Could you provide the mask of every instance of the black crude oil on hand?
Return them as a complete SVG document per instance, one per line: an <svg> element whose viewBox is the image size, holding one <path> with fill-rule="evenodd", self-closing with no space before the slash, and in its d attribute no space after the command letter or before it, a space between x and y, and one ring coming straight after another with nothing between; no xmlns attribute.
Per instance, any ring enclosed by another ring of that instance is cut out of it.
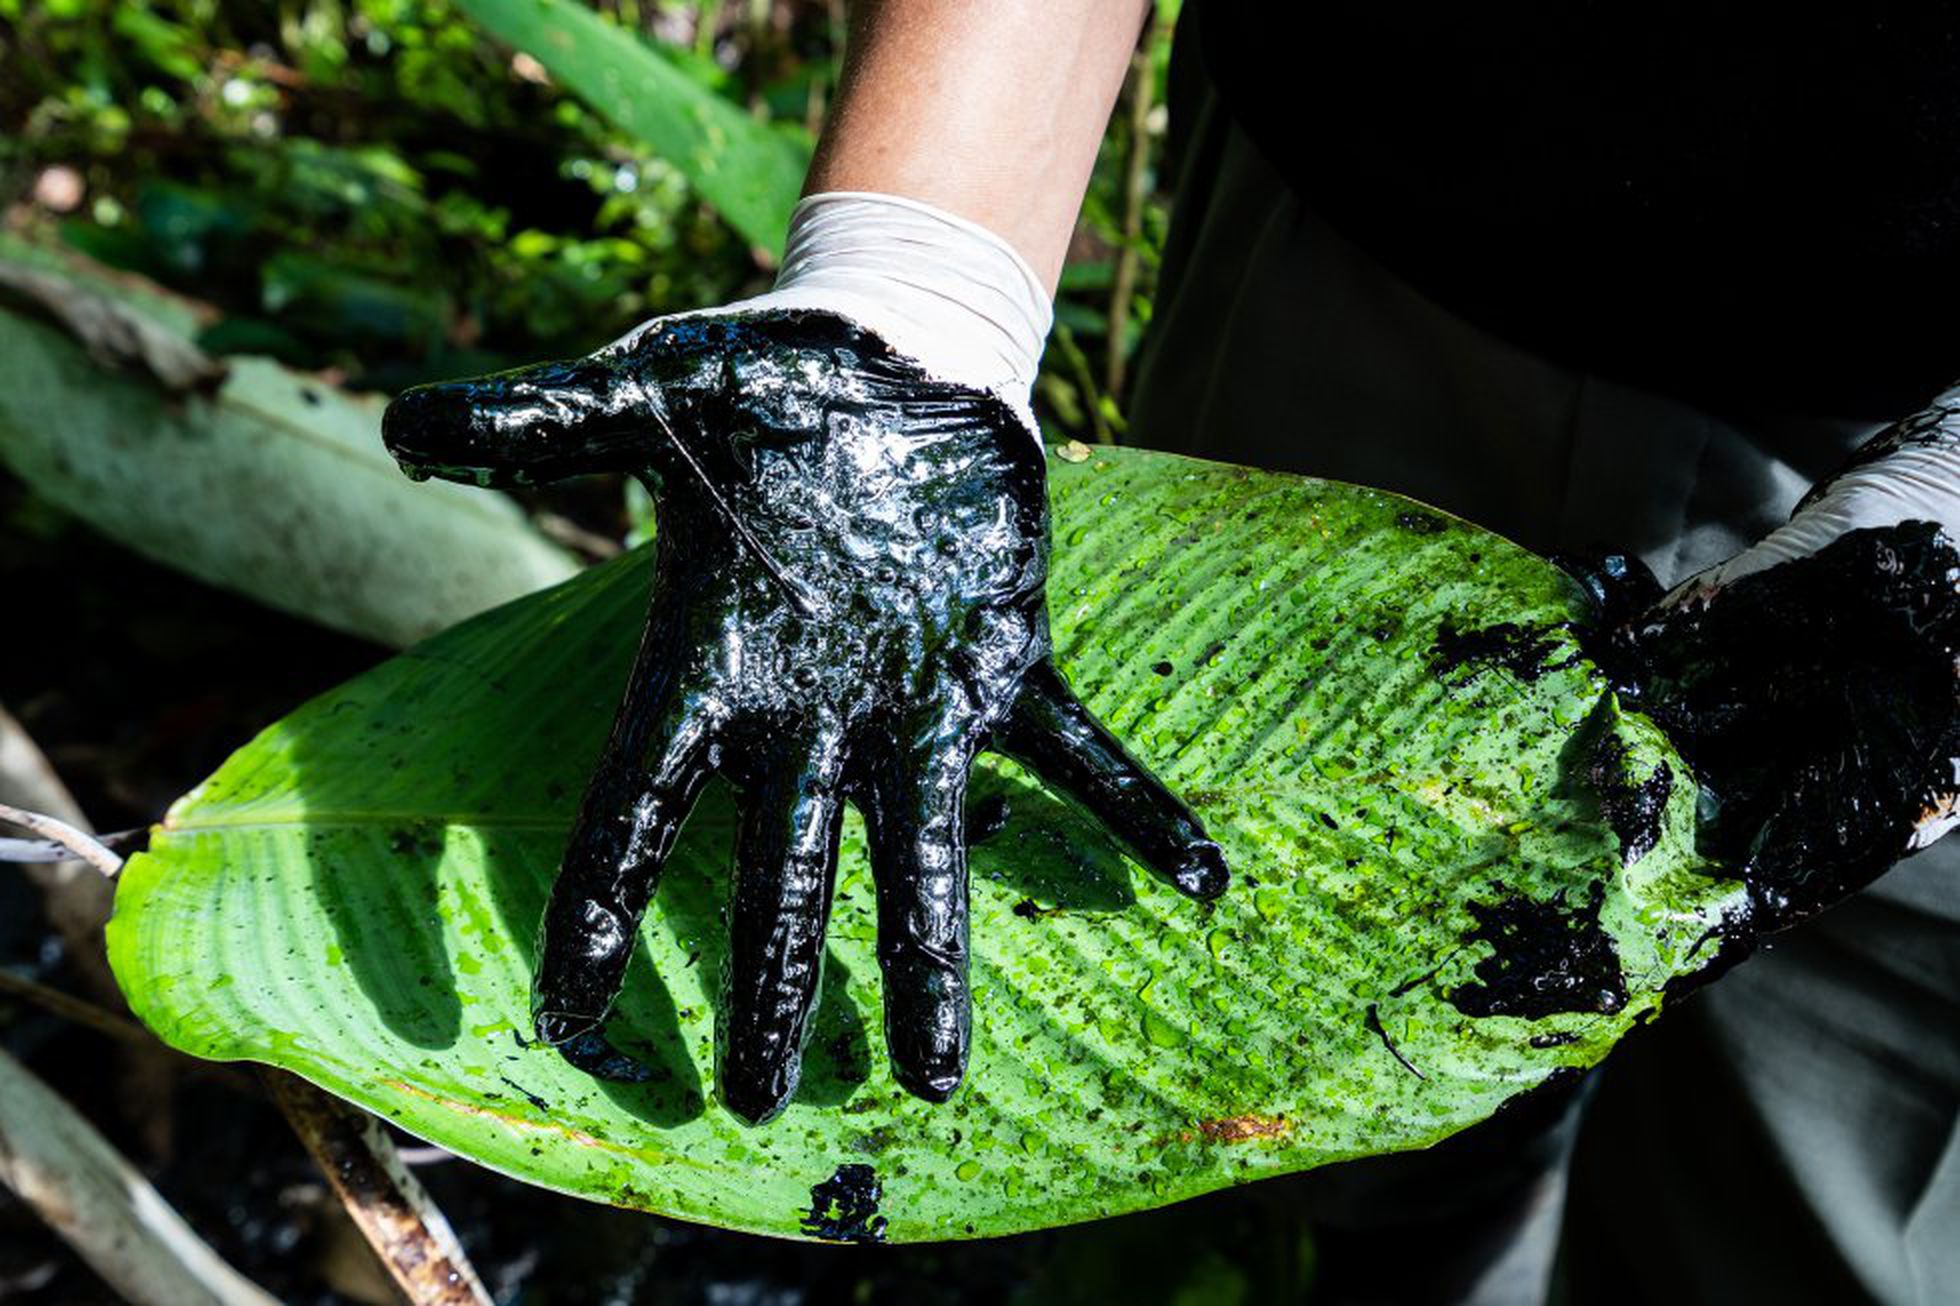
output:
<svg viewBox="0 0 1960 1306"><path fill-rule="evenodd" d="M928 1101L950 1098L965 1073L970 1037L965 801L970 767L982 748L1008 754L1081 803L1185 895L1209 900L1226 887L1225 860L1197 820L1078 703L1052 661L1047 616L1048 516L1043 453L997 398L937 382L846 321L823 313L706 316L657 324L589 358L407 391L386 412L384 438L407 472L494 486L533 484L593 470L639 475L654 495L658 524L652 609L612 732L589 782L544 919L533 1006L538 1036L602 1075L630 1074L599 1031L625 979L639 924L687 815L712 774L727 775L743 793L719 1051L721 1095L732 1112L753 1123L774 1117L794 1094L819 983L845 802L865 813L876 871L887 1046L898 1082Z"/></svg>
<svg viewBox="0 0 1960 1306"><path fill-rule="evenodd" d="M1960 558L1951 539L1931 521L1850 532L1816 554L1746 575L1711 592L1690 587L1681 598L1649 606L1589 636L1590 652L1615 680L1623 701L1649 715L1682 750L1707 794L1702 845L1749 884L1751 910L1724 927L1731 943L1796 923L1863 887L1947 826L1960 796L1960 678ZM1605 611L1628 611L1627 595L1651 596L1659 589L1637 564L1618 557L1581 577ZM1633 782L1607 800L1637 814L1667 801L1657 772L1650 792ZM1617 772L1617 758L1601 758L1603 769Z"/></svg>

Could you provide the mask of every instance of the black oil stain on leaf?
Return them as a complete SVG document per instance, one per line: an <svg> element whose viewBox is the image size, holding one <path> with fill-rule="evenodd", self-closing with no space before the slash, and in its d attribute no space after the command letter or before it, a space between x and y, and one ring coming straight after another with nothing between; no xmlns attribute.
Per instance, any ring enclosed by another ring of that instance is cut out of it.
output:
<svg viewBox="0 0 1960 1306"><path fill-rule="evenodd" d="M1446 997L1458 1010L1473 1018L1502 1015L1536 1019L1559 1013L1613 1014L1624 1007L1628 994L1612 939L1599 924L1606 884L1597 881L1585 906L1568 907L1563 889L1548 902L1512 896L1494 904L1467 904L1478 924L1465 941L1489 943L1494 951L1474 966L1475 983L1453 989Z"/></svg>
<svg viewBox="0 0 1960 1306"><path fill-rule="evenodd" d="M1419 535L1436 535L1447 529L1448 523L1442 518L1431 514L1414 511L1404 511L1397 516L1395 525L1408 532Z"/></svg>
<svg viewBox="0 0 1960 1306"><path fill-rule="evenodd" d="M1708 950L1708 959L1700 970L1675 975L1663 986L1660 1009L1664 1010L1723 976L1755 952L1761 933L1755 920L1755 907L1752 899L1725 910L1717 924L1706 931L1688 951L1690 960Z"/></svg>
<svg viewBox="0 0 1960 1306"><path fill-rule="evenodd" d="M1623 739L1609 733L1601 735L1592 752L1587 769L1587 778L1599 801L1601 812L1618 840L1622 864L1630 866L1650 852L1658 843L1665 809L1673 790L1674 772L1664 763L1658 763L1644 779L1635 780L1628 769L1629 751Z"/></svg>
<svg viewBox="0 0 1960 1306"><path fill-rule="evenodd" d="M549 1114L552 1109L551 1103L541 1096L525 1088L507 1076L499 1075L500 1080L514 1090L530 1104L533 1108L541 1112Z"/></svg>
<svg viewBox="0 0 1960 1306"><path fill-rule="evenodd" d="M573 1066L597 1078L616 1083L633 1084L646 1083L654 1078L654 1071L642 1062L616 1048L605 1036L595 1031L588 1031L561 1045L558 1050Z"/></svg>
<svg viewBox="0 0 1960 1306"><path fill-rule="evenodd" d="M865 1244L883 1243L886 1238L887 1218L877 1212L883 1190L874 1169L869 1165L855 1163L840 1165L829 1179L815 1185L811 1188L811 1208L800 1223L803 1231L821 1240Z"/></svg>
<svg viewBox="0 0 1960 1306"><path fill-rule="evenodd" d="M1551 659L1559 646L1557 627L1532 630L1513 623L1502 623L1466 632L1447 622L1440 627L1432 650L1431 667L1439 677L1466 667L1474 671L1486 668L1499 668L1526 682L1535 681L1546 673L1572 664L1572 657L1554 663Z"/></svg>

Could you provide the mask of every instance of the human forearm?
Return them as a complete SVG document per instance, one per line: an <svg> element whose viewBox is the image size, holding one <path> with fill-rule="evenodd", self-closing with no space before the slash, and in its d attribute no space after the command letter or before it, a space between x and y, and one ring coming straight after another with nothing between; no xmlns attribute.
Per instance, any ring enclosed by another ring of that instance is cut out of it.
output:
<svg viewBox="0 0 1960 1306"><path fill-rule="evenodd" d="M880 192L922 201L977 223L1011 243L1052 293L1103 131L1145 14L1144 0L860 0L853 6L843 81L805 186L806 194L834 191Z"/></svg>
<svg viewBox="0 0 1960 1306"><path fill-rule="evenodd" d="M387 408L382 435L406 471L479 484L534 484L592 470L635 474L653 490L660 532L650 615L637 664L574 824L543 921L532 1013L536 1035L590 1075L636 1082L645 1076L603 1033L664 862L709 772L722 770L743 789L717 1075L725 1105L750 1124L772 1118L794 1095L816 1000L845 799L864 813L877 885L887 1047L898 1083L929 1101L946 1101L965 1075L971 1031L964 807L969 769L980 750L995 747L1081 802L1184 895L1206 900L1224 891L1230 874L1198 820L1087 713L1052 662L1044 588L1049 530L1044 457L1028 402L1068 237L1145 0L867 0L859 10L840 104L795 213L776 286L740 303L652 319L588 357L407 391Z"/></svg>

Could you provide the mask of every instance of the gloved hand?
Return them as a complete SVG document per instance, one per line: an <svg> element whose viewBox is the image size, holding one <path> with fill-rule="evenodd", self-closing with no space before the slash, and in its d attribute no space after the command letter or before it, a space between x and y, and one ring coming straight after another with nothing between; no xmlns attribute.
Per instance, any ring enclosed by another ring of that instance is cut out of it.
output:
<svg viewBox="0 0 1960 1306"><path fill-rule="evenodd" d="M1184 894L1209 899L1226 886L1224 859L1197 822L1076 700L1052 661L1044 595L1048 542L1044 457L1025 405L1049 310L1044 291L1009 248L958 219L888 197L827 195L799 205L783 275L772 294L722 311L655 320L588 358L407 391L385 413L384 439L409 474L512 486L605 469L643 477L655 497L658 531L651 616L613 730L585 795L544 919L534 1003L537 1035L597 1074L625 1069L597 1031L622 983L640 919L687 813L712 772L727 774L742 792L718 1078L727 1107L751 1123L772 1117L793 1094L818 985L844 802L865 813L876 877L888 1045L896 1078L915 1095L944 1101L962 1079L969 1047L967 870L963 810L970 764L983 747L1011 755L1084 805Z"/></svg>
<svg viewBox="0 0 1960 1306"><path fill-rule="evenodd" d="M1683 751L1704 786L1704 830L1715 852L1739 870L1751 888L1753 934L1793 924L1869 883L1906 854L1931 844L1960 818L1960 408L1959 389L1925 412L1878 435L1844 471L1811 491L1787 524L1751 550L1682 584L1663 599L1650 573L1623 559L1588 576L1601 603L1606 646L1595 653L1621 684L1623 697L1655 719Z"/></svg>

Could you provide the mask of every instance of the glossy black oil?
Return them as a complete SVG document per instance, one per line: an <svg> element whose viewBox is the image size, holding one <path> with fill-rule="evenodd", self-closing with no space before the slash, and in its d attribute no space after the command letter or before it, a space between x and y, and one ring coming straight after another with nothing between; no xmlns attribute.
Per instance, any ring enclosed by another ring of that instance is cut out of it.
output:
<svg viewBox="0 0 1960 1306"><path fill-rule="evenodd" d="M1815 555L1778 565L1676 604L1645 605L1622 621L1603 620L1581 637L1628 704L1651 715L1683 752L1703 789L1703 847L1747 881L1752 906L1723 925L1724 956L1746 955L1755 935L1792 925L1865 886L1910 850L1919 827L1951 807L1960 791L1955 762L1960 756L1960 556L1950 538L1931 521L1850 532ZM1607 613L1624 613L1658 588L1640 566L1620 558L1610 573L1596 565L1581 577ZM1916 438L1906 430L1883 438L1894 442Z"/></svg>
<svg viewBox="0 0 1960 1306"><path fill-rule="evenodd" d="M1466 631L1446 622L1438 631L1431 655L1431 668L1441 677L1463 669L1499 668L1524 681L1532 681L1569 663L1551 661L1560 644L1556 635L1551 630L1532 630L1510 622Z"/></svg>
<svg viewBox="0 0 1960 1306"><path fill-rule="evenodd" d="M1448 522L1442 517L1432 513L1412 509L1398 514L1395 524L1400 528L1413 534L1422 535L1432 535L1441 533L1448 528Z"/></svg>
<svg viewBox="0 0 1960 1306"><path fill-rule="evenodd" d="M882 1194L882 1186L873 1168L865 1163L839 1165L832 1177L811 1187L811 1207L802 1222L803 1231L817 1238L829 1241L869 1244L881 1243L886 1240L887 1217L878 1213Z"/></svg>
<svg viewBox="0 0 1960 1306"><path fill-rule="evenodd" d="M1554 554L1551 560L1578 583L1590 607L1590 617L1579 631L1587 650L1597 660L1599 636L1643 615L1665 596L1662 585L1642 560L1625 554L1595 553Z"/></svg>
<svg viewBox="0 0 1960 1306"><path fill-rule="evenodd" d="M1630 866L1650 852L1658 843L1665 809L1673 791L1674 773L1665 763L1657 764L1644 778L1630 771L1627 745L1619 736L1602 731L1587 762L1587 782L1599 801L1601 812L1618 840L1622 864Z"/></svg>
<svg viewBox="0 0 1960 1306"><path fill-rule="evenodd" d="M1388 1033L1380 1018L1379 1003L1370 1003L1364 1011L1364 1024L1396 1061L1406 1070L1420 1079L1426 1080L1427 1076L1406 1057Z"/></svg>
<svg viewBox="0 0 1960 1306"><path fill-rule="evenodd" d="M670 320L589 358L408 391L387 410L383 436L408 472L501 486L607 469L641 476L654 494L658 524L652 608L624 698L587 790L545 916L534 1000L538 1034L596 1073L622 1070L595 1035L622 983L639 921L686 815L711 773L726 774L742 791L728 967L717 1042L722 1100L752 1123L774 1116L794 1093L815 1002L845 802L865 813L876 880L888 1047L898 1082L930 1101L949 1098L965 1073L970 1031L965 795L971 762L987 746L1013 755L1089 810L1183 892L1208 898L1226 887L1224 858L1194 818L1084 710L1052 663L1044 595L1049 529L1043 453L996 397L935 381L846 320L824 313L779 312Z"/></svg>
<svg viewBox="0 0 1960 1306"><path fill-rule="evenodd" d="M1960 659L1960 556L1945 533L1928 521L1851 532L1816 554L1732 581L1710 596L1658 608L1612 632L1605 658L1628 700L1666 729L1714 800L1705 828L1709 848L1740 871L1752 890L1754 929L1767 931L1793 924L1868 884L1907 852L1919 827L1954 804L1960 743L1960 702L1956 702L1956 659Z"/></svg>
<svg viewBox="0 0 1960 1306"><path fill-rule="evenodd" d="M1490 943L1492 951L1474 967L1475 982L1450 990L1445 997L1464 1014L1478 1018L1497 1015L1536 1019L1560 1013L1611 1014L1623 1009L1628 996L1614 943L1599 921L1606 885L1596 882L1586 902L1568 906L1563 892L1548 902L1512 896L1493 904L1468 904L1478 924L1465 941Z"/></svg>

